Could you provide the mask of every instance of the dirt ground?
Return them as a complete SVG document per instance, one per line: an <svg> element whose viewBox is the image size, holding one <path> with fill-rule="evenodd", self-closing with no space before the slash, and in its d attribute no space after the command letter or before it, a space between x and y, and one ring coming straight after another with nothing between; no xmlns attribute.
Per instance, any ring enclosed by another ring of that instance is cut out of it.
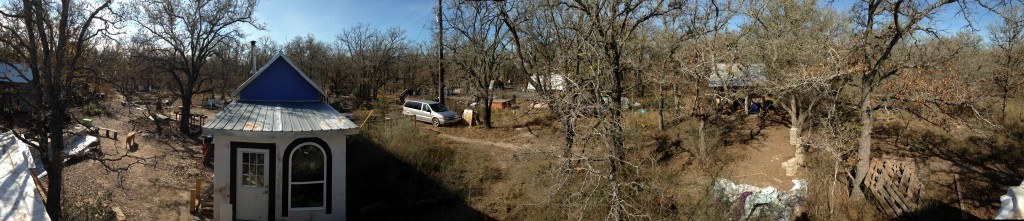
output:
<svg viewBox="0 0 1024 221"><path fill-rule="evenodd" d="M193 220L198 219L188 211L189 192L198 180L205 185L209 185L212 180L212 170L200 165L197 161L201 156L200 144L196 140L178 137L175 122L164 126L163 133L157 133L151 121L145 120L146 111L120 105L121 98L115 96L101 102L107 110L105 115L82 117L93 119L94 125L120 131L118 139L101 138L99 147L100 153L94 156L84 157L72 160L67 163L64 173L64 204L72 204L103 199L109 197L109 205L120 208L128 220ZM139 131L136 138L137 146L130 149L126 148L124 137L131 131ZM212 117L215 112L195 107L192 111ZM167 108L164 114L169 116L174 108ZM85 116L79 112L75 116Z"/></svg>
<svg viewBox="0 0 1024 221"><path fill-rule="evenodd" d="M112 206L120 208L130 220L195 220L199 218L188 212L187 203L188 193L197 179L208 186L212 179L212 170L202 166L196 161L202 156L196 139L173 136L176 125L167 125L160 134L148 120L141 120L147 111L121 106L117 97L103 101L108 113L101 116L90 116L95 125L121 131L123 135L132 130L142 132L137 139L138 148L125 150L122 138L118 140L101 139L100 156L70 161L65 172L65 203L76 203L108 197ZM543 110L518 109L500 110L494 112L494 128L486 129L480 126L467 128L465 123L436 128L426 123L416 123L420 131L434 134L442 144L476 154L497 169L498 178L463 191L473 193L463 199L471 210L481 212L483 216L498 219L512 219L523 214L516 214L517 208L524 205L510 204L510 200L524 196L523 189L537 188L528 183L517 183L537 175L536 168L528 166L523 156L553 155L562 138ZM958 204L962 201L968 217L991 217L1007 184L1019 183L1018 169L1008 168L1009 162L999 162L998 150L979 149L963 150L950 147L941 140L932 141L935 148L924 150L907 150L905 145L885 145L893 138L881 137L877 143L881 154L900 155L918 159L924 173L935 174L926 178L926 198L937 200L933 204L955 209L941 214L959 215ZM793 185L792 180L807 178L810 172L804 167L794 177L786 176L782 163L794 156L794 146L788 144L788 127L771 123L749 141L732 144L724 149L734 160L726 164L719 176L741 183L762 187L771 186L781 190L789 190ZM676 189L687 186L706 186L711 180L707 173L694 172L701 169L688 169L670 183L676 187L667 189L667 193L679 195L701 195ZM684 166L693 162L681 155L659 167L669 173L680 168L701 168ZM374 113L380 117L403 119L398 105L392 105L386 113ZM194 112L211 117L217 112L193 107ZM366 116L368 111L358 110L355 116ZM964 199L958 199L956 192L962 188ZM914 142L923 142L922 134ZM365 117L357 117L358 124ZM965 145L969 141L956 141ZM691 176L703 176L696 179Z"/></svg>
<svg viewBox="0 0 1024 221"><path fill-rule="evenodd" d="M739 144L734 147L728 147L729 153L739 158L736 161L728 165L726 170L733 182L753 185L758 187L765 188L770 186L780 190L789 190L794 186L792 179L800 179L804 178L805 173L802 168L794 177L786 176L782 163L794 156L795 150L795 146L789 144L789 128L777 125L766 128L761 131L761 135L746 144Z"/></svg>

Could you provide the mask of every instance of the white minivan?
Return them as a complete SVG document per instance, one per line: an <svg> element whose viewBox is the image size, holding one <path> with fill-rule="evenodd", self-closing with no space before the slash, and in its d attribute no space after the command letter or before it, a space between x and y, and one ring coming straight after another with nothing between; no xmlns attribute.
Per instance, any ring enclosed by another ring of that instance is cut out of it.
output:
<svg viewBox="0 0 1024 221"><path fill-rule="evenodd" d="M430 123L436 126L446 125L457 122L460 120L455 112L450 111L445 105L435 101L415 100L409 100L404 103L402 114L407 115L412 115L417 120Z"/></svg>

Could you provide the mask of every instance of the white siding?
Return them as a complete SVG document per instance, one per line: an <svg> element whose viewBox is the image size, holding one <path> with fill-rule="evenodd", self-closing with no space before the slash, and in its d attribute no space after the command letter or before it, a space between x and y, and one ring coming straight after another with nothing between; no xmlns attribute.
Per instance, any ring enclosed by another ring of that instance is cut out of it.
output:
<svg viewBox="0 0 1024 221"><path fill-rule="evenodd" d="M347 151L345 135L340 135L320 138L329 145L332 157L332 214L326 214L322 211L290 211L287 217L281 217L281 208L283 203L282 188L287 188L282 185L284 178L281 173L285 151L289 144L298 138L239 137L222 135L214 137L215 150L214 189L214 220L231 220L230 187L230 169L231 165L230 158L230 142L275 143L277 151L275 167L270 174L276 176L275 183L275 212L277 220L346 220L346 159ZM238 211L255 212L266 212L243 208L238 208Z"/></svg>

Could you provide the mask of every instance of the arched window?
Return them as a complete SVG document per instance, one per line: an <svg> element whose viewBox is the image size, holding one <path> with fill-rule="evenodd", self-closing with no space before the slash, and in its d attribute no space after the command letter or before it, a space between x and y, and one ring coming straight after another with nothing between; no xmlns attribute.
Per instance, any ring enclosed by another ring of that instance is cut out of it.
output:
<svg viewBox="0 0 1024 221"><path fill-rule="evenodd" d="M323 149L318 144L306 143L293 150L290 154L291 173L289 175L289 207L294 210L313 209L324 209L326 200L326 178L327 174L326 165L327 158Z"/></svg>

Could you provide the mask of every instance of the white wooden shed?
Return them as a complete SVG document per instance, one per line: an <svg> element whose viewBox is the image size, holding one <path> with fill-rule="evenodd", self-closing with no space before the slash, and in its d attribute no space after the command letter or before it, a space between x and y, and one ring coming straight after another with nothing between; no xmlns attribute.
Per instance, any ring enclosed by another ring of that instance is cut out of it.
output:
<svg viewBox="0 0 1024 221"><path fill-rule="evenodd" d="M214 220L346 220L346 141L348 136L359 133L357 126L323 101L326 94L287 58L279 53L235 91L231 96L238 96L238 101L229 104L213 119L203 126L203 133L213 136L214 164Z"/></svg>

